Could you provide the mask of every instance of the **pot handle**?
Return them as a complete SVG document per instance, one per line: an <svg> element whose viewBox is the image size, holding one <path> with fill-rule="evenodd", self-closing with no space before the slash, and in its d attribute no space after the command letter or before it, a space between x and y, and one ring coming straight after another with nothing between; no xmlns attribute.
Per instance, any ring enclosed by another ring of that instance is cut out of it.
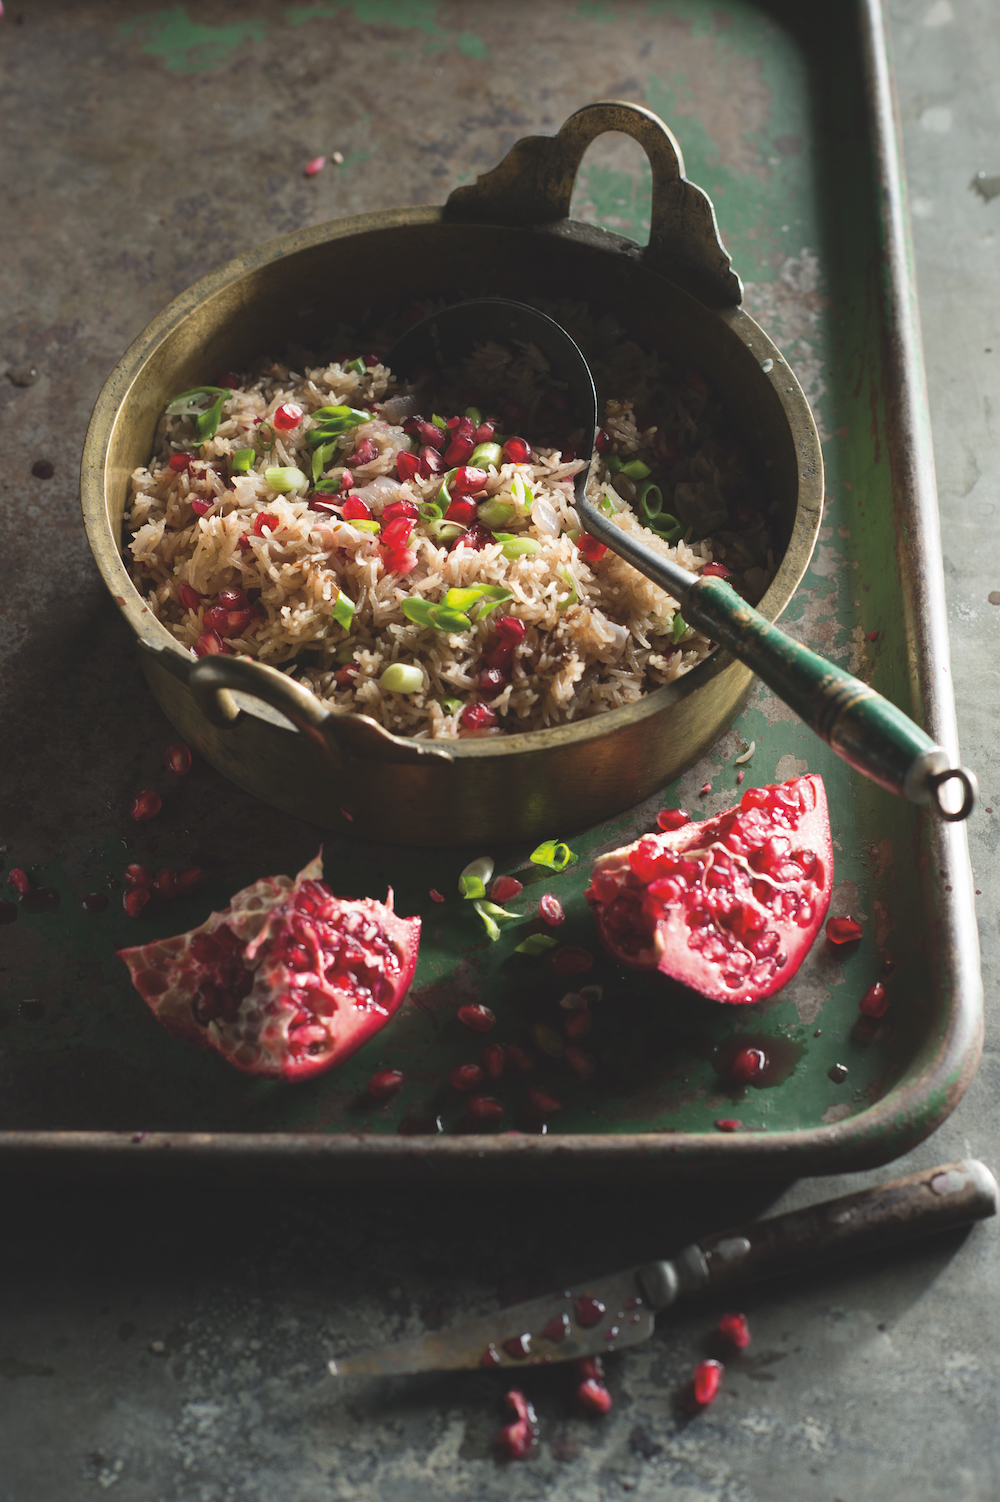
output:
<svg viewBox="0 0 1000 1502"><path fill-rule="evenodd" d="M585 151L599 135L613 130L632 136L645 150L652 172L652 212L649 244L641 253L642 263L681 285L712 306L736 306L742 301L742 285L721 242L712 202L704 192L685 178L681 148L669 128L656 114L642 106L623 101L605 101L585 106L573 114L554 137L534 136L518 141L496 168L452 192L443 210L449 221L540 226L568 218L573 187Z"/></svg>
<svg viewBox="0 0 1000 1502"><path fill-rule="evenodd" d="M312 742L328 766L339 767L355 759L396 764L418 764L431 757L451 759L446 747L393 735L368 716L328 711L310 690L273 668L250 659L220 654L209 655L193 662L175 652L139 642L140 651L151 653L155 659L189 687L205 717L218 728L232 727L241 712L232 695L232 690L258 699L286 717Z"/></svg>

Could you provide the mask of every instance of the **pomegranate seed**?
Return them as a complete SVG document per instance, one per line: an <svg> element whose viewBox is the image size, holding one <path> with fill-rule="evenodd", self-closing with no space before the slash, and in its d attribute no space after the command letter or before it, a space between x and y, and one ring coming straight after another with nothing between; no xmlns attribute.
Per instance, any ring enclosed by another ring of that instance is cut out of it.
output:
<svg viewBox="0 0 1000 1502"><path fill-rule="evenodd" d="M879 630L874 630L869 632L867 638L871 642L877 641L879 634Z"/></svg>
<svg viewBox="0 0 1000 1502"><path fill-rule="evenodd" d="M381 356L375 352L370 352L362 357L364 361L366 368L371 369L377 367L381 362Z"/></svg>
<svg viewBox="0 0 1000 1502"><path fill-rule="evenodd" d="M453 551L460 547L467 547L476 551L480 551L495 540L493 535L488 529L477 522L451 544L449 551Z"/></svg>
<svg viewBox="0 0 1000 1502"><path fill-rule="evenodd" d="M508 1401L517 1396L524 1405L526 1416L518 1419L513 1423L502 1428L494 1437L494 1444L504 1457L514 1460L523 1459L530 1455L537 1445L537 1422L534 1410L521 1395L508 1393Z"/></svg>
<svg viewBox="0 0 1000 1502"><path fill-rule="evenodd" d="M723 563L711 562L703 567L701 574L702 577L718 577L724 579L730 577L731 572Z"/></svg>
<svg viewBox="0 0 1000 1502"><path fill-rule="evenodd" d="M532 450L527 441L517 436L512 436L504 443L502 451L503 457L507 462L517 464L525 464L530 462L532 457Z"/></svg>
<svg viewBox="0 0 1000 1502"><path fill-rule="evenodd" d="M610 1393L604 1384L591 1378L580 1384L576 1391L577 1398L583 1408L590 1412L601 1415L605 1415L610 1411L613 1401Z"/></svg>
<svg viewBox="0 0 1000 1502"><path fill-rule="evenodd" d="M476 1032L484 1032L492 1029L496 1022L495 1014L485 1005L476 1003L464 1005L458 1009L457 1018L467 1027Z"/></svg>
<svg viewBox="0 0 1000 1502"><path fill-rule="evenodd" d="M506 1061L506 1054L502 1045L492 1043L485 1046L482 1056L482 1062L486 1073L493 1079L498 1079L502 1076Z"/></svg>
<svg viewBox="0 0 1000 1502"><path fill-rule="evenodd" d="M569 1336L571 1330L569 1316L565 1313L551 1317L540 1333L540 1337L555 1343L560 1343Z"/></svg>
<svg viewBox="0 0 1000 1502"><path fill-rule="evenodd" d="M510 673L514 650L514 643L495 637L485 648L483 656L487 669L501 671L506 677Z"/></svg>
<svg viewBox="0 0 1000 1502"><path fill-rule="evenodd" d="M304 169L304 174L308 177L314 176L321 172L325 166L326 162L326 157L321 155L310 160L306 165Z"/></svg>
<svg viewBox="0 0 1000 1502"><path fill-rule="evenodd" d="M503 1349L513 1360L522 1360L527 1358L530 1352L531 1335L526 1333L519 1336L512 1337L502 1342Z"/></svg>
<svg viewBox="0 0 1000 1502"><path fill-rule="evenodd" d="M427 476L446 473L448 466L443 455L436 450L433 446L425 444L419 451L419 456Z"/></svg>
<svg viewBox="0 0 1000 1502"><path fill-rule="evenodd" d="M504 1114L503 1105L493 1097L482 1095L477 1095L470 1098L467 1105L467 1116L473 1122L483 1122L499 1120Z"/></svg>
<svg viewBox="0 0 1000 1502"><path fill-rule="evenodd" d="M506 1058L520 1073L527 1073L535 1067L535 1059L517 1044L506 1046Z"/></svg>
<svg viewBox="0 0 1000 1502"><path fill-rule="evenodd" d="M501 1365L501 1360L492 1341L481 1356L478 1364L485 1369L491 1369Z"/></svg>
<svg viewBox="0 0 1000 1502"><path fill-rule="evenodd" d="M488 472L481 468L462 465L457 470L452 482L452 491L453 495L468 494L480 490L485 486L488 479Z"/></svg>
<svg viewBox="0 0 1000 1502"><path fill-rule="evenodd" d="M495 630L498 637L505 643L515 645L524 639L527 629L524 622L513 616L505 615L499 617L495 624Z"/></svg>
<svg viewBox="0 0 1000 1502"><path fill-rule="evenodd" d="M182 895L187 895L197 889L204 882L204 873L202 868L198 866L192 866L177 873L177 892Z"/></svg>
<svg viewBox="0 0 1000 1502"><path fill-rule="evenodd" d="M690 821L690 817L685 811L677 809L662 809L657 815L656 821L659 828L666 831L677 829Z"/></svg>
<svg viewBox="0 0 1000 1502"><path fill-rule="evenodd" d="M157 816L162 809L162 801L159 795L153 790L144 790L135 797L131 810L131 817L138 822L147 821Z"/></svg>
<svg viewBox="0 0 1000 1502"><path fill-rule="evenodd" d="M126 888L140 887L151 889L153 885L153 876L149 868L139 864L129 864L124 870L124 879Z"/></svg>
<svg viewBox="0 0 1000 1502"><path fill-rule="evenodd" d="M422 445L437 452L444 448L448 438L446 431L429 421L421 421L418 426L418 435Z"/></svg>
<svg viewBox="0 0 1000 1502"><path fill-rule="evenodd" d="M445 896L435 888L429 889L429 894L432 900L439 903L444 903L446 900Z"/></svg>
<svg viewBox="0 0 1000 1502"><path fill-rule="evenodd" d="M17 893L19 897L24 898L33 890L31 881L26 872L20 868L12 868L7 877L7 885L11 886Z"/></svg>
<svg viewBox="0 0 1000 1502"><path fill-rule="evenodd" d="M409 500L397 500L386 505L383 509L381 519L383 524L405 518L415 522L418 517L418 509L415 503Z"/></svg>
<svg viewBox="0 0 1000 1502"><path fill-rule="evenodd" d="M562 463L570 463L575 461L577 457L576 449L571 446L562 449L560 456Z"/></svg>
<svg viewBox="0 0 1000 1502"><path fill-rule="evenodd" d="M477 503L471 500L456 499L451 502L445 514L445 520L459 523L464 526L468 526L476 521L478 513Z"/></svg>
<svg viewBox="0 0 1000 1502"><path fill-rule="evenodd" d="M221 591L218 596L218 605L225 610L232 612L236 611L241 612L250 609L250 603L247 595L242 589L226 589Z"/></svg>
<svg viewBox="0 0 1000 1502"><path fill-rule="evenodd" d="M564 1024L564 1032L568 1038L573 1039L584 1037L593 1029L593 1014L585 1007L574 1010L567 1015ZM568 1057L569 1050L566 1051Z"/></svg>
<svg viewBox="0 0 1000 1502"><path fill-rule="evenodd" d="M734 1132L742 1128L742 1121L735 1119L721 1118L723 1119L716 1119L713 1123L716 1129L725 1132Z"/></svg>
<svg viewBox="0 0 1000 1502"><path fill-rule="evenodd" d="M593 954L584 949L570 946L564 946L557 950L552 959L552 968L557 974L564 975L582 973L592 968L595 962Z"/></svg>
<svg viewBox="0 0 1000 1502"><path fill-rule="evenodd" d="M177 589L178 599L186 610L197 612L201 605L204 596L187 583L181 583Z"/></svg>
<svg viewBox="0 0 1000 1502"><path fill-rule="evenodd" d="M612 441L609 434L602 428L599 428L596 434L594 444L595 451L599 454L603 454L610 449Z"/></svg>
<svg viewBox="0 0 1000 1502"><path fill-rule="evenodd" d="M455 436L471 438L474 434L475 426L470 416L465 415L457 415L447 419L447 429Z"/></svg>
<svg viewBox="0 0 1000 1502"><path fill-rule="evenodd" d="M759 1078L767 1066L767 1054L761 1049L750 1046L739 1051L731 1062L729 1069L729 1079L734 1084L748 1084Z"/></svg>
<svg viewBox="0 0 1000 1502"><path fill-rule="evenodd" d="M498 722L498 715L487 705L481 702L468 705L463 709L459 717L462 725L469 730L478 730L495 727Z"/></svg>
<svg viewBox="0 0 1000 1502"><path fill-rule="evenodd" d="M205 515L211 510L215 503L215 499L193 498L191 501L192 508L196 515L201 516Z"/></svg>
<svg viewBox="0 0 1000 1502"><path fill-rule="evenodd" d="M888 1002L885 984L877 980L868 990L862 998L859 1004L859 1008L862 1014L869 1017L882 1017L887 1010Z"/></svg>
<svg viewBox="0 0 1000 1502"><path fill-rule="evenodd" d="M248 535L244 533L239 536L237 540L237 544L241 553L246 553L252 550L252 544L250 543Z"/></svg>
<svg viewBox="0 0 1000 1502"><path fill-rule="evenodd" d="M745 1314L739 1313L730 1313L721 1317L718 1324L718 1328L720 1335L738 1350L743 1350L749 1347L751 1340L751 1336Z"/></svg>
<svg viewBox="0 0 1000 1502"><path fill-rule="evenodd" d="M150 893L147 888L138 886L126 890L123 894L123 909L130 918L137 918L142 912L150 900Z"/></svg>
<svg viewBox="0 0 1000 1502"><path fill-rule="evenodd" d="M490 892L491 900L500 905L517 897L523 891L523 885L513 877L507 875L503 875L495 879Z"/></svg>
<svg viewBox="0 0 1000 1502"><path fill-rule="evenodd" d="M275 411L271 420L275 429L282 431L291 431L300 424L305 414L304 408L294 403L289 403L278 407Z"/></svg>
<svg viewBox="0 0 1000 1502"><path fill-rule="evenodd" d="M401 482L408 481L418 476L420 472L420 466L419 455L405 451L397 454L396 468L398 477Z"/></svg>
<svg viewBox="0 0 1000 1502"><path fill-rule="evenodd" d="M576 1323L584 1328L591 1328L599 1323L606 1311L606 1306L601 1300L588 1296L582 1296L574 1299L574 1312Z"/></svg>
<svg viewBox="0 0 1000 1502"><path fill-rule="evenodd" d="M193 455L186 453L174 453L168 461L168 468L175 473L181 473L189 470Z"/></svg>
<svg viewBox="0 0 1000 1502"><path fill-rule="evenodd" d="M279 529L280 524L279 519L275 514L264 512L259 512L256 517L254 523L253 531L256 536L263 537L265 527L269 529L272 533Z"/></svg>
<svg viewBox="0 0 1000 1502"><path fill-rule="evenodd" d="M340 490L345 493L351 490L354 483L354 479L350 469L345 468L342 473L340 481Z"/></svg>
<svg viewBox="0 0 1000 1502"><path fill-rule="evenodd" d="M177 895L177 885L176 872L168 868L163 868L157 872L153 882L153 889L157 896L167 901Z"/></svg>
<svg viewBox="0 0 1000 1502"><path fill-rule="evenodd" d="M449 1073L449 1081L453 1088L462 1092L473 1090L483 1083L485 1076L484 1071L479 1065L469 1063L454 1066Z"/></svg>
<svg viewBox="0 0 1000 1502"><path fill-rule="evenodd" d="M542 1088L535 1086L528 1089L528 1100L531 1106L541 1114L545 1115L557 1113L563 1109L562 1103L557 1096Z"/></svg>
<svg viewBox="0 0 1000 1502"><path fill-rule="evenodd" d="M368 464L378 458L379 452L378 446L373 439L366 437L357 444L351 455L352 468L360 467Z"/></svg>
<svg viewBox="0 0 1000 1502"><path fill-rule="evenodd" d="M195 654L199 658L208 655L229 655L229 649L224 643L218 633L213 629L208 629L199 635L194 648Z"/></svg>
<svg viewBox="0 0 1000 1502"><path fill-rule="evenodd" d="M540 903L540 915L543 921L549 926L557 926L562 924L566 918L561 902L555 897L547 893L542 896Z"/></svg>
<svg viewBox="0 0 1000 1502"><path fill-rule="evenodd" d="M573 1363L573 1369L581 1380L603 1381L605 1374L603 1359L597 1354L575 1359Z"/></svg>
<svg viewBox="0 0 1000 1502"><path fill-rule="evenodd" d="M405 1077L401 1070L387 1069L374 1073L369 1080L367 1088L369 1093L377 1100L385 1100L396 1094L403 1085Z"/></svg>
<svg viewBox="0 0 1000 1502"><path fill-rule="evenodd" d="M714 1359L709 1359L697 1364L692 1381L692 1394L695 1404L699 1407L709 1406L717 1396L725 1369L722 1363Z"/></svg>
<svg viewBox="0 0 1000 1502"><path fill-rule="evenodd" d="M595 564L600 561L608 550L606 546L585 532L578 540L576 546L588 563Z"/></svg>
<svg viewBox="0 0 1000 1502"><path fill-rule="evenodd" d="M500 668L486 668L478 675L477 684L478 691L488 698L494 697L506 685L506 676Z"/></svg>
<svg viewBox="0 0 1000 1502"><path fill-rule="evenodd" d="M384 525L380 537L381 544L390 551L402 550L407 547L413 532L413 524L409 517L401 516Z"/></svg>
<svg viewBox="0 0 1000 1502"><path fill-rule="evenodd" d="M581 1081L586 1081L592 1077L596 1070L596 1065L594 1060L582 1050L574 1046L569 1046L565 1049L564 1058L569 1066Z"/></svg>
<svg viewBox="0 0 1000 1502"><path fill-rule="evenodd" d="M456 467L461 468L465 466L475 447L473 437L453 437L444 452L444 458L448 467Z"/></svg>
<svg viewBox="0 0 1000 1502"><path fill-rule="evenodd" d="M476 445L493 441L497 428L497 420L487 419L477 427L472 435Z"/></svg>
<svg viewBox="0 0 1000 1502"><path fill-rule="evenodd" d="M859 940L862 936L863 931L861 925L851 918L852 917L831 917L826 924L826 936L830 942L838 945Z"/></svg>
<svg viewBox="0 0 1000 1502"><path fill-rule="evenodd" d="M385 553L383 559L385 570L390 573L405 575L412 571L418 564L418 556L412 549L402 548Z"/></svg>
<svg viewBox="0 0 1000 1502"><path fill-rule="evenodd" d="M358 519L371 520L373 515L371 509L366 502L356 495L349 495L345 500L341 510L341 514L344 520L353 520Z"/></svg>

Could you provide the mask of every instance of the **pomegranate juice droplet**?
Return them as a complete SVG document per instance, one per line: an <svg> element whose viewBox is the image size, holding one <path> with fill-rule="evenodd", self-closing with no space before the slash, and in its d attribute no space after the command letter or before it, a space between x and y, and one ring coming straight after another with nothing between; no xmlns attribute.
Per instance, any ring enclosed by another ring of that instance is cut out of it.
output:
<svg viewBox="0 0 1000 1502"><path fill-rule="evenodd" d="M584 1296L574 1299L574 1313L577 1324L585 1328L590 1328L599 1323L606 1310L606 1306L598 1299L588 1296Z"/></svg>

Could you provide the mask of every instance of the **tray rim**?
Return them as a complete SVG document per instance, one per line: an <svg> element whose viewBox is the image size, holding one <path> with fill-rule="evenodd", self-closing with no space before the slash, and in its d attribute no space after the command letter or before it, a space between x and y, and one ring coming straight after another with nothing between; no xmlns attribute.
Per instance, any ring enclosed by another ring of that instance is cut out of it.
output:
<svg viewBox="0 0 1000 1502"><path fill-rule="evenodd" d="M802 1131L541 1136L524 1134L428 1136L299 1133L141 1132L15 1130L0 1132L0 1168L32 1170L93 1166L113 1171L259 1170L317 1170L325 1177L390 1177L401 1171L425 1178L462 1177L473 1171L485 1177L550 1177L555 1169L648 1173L657 1169L673 1176L724 1176L740 1168L762 1178L838 1173L877 1167L904 1153L929 1136L953 1111L974 1076L983 1044L983 993L968 841L963 826L936 821L928 824L928 846L938 875L933 891L943 937L942 970L952 981L951 1008L933 1056L910 1082L895 1086L876 1104L842 1121ZM899 571L911 617L924 628L923 649L910 655L911 685L926 726L936 741L957 755L957 724L948 656L947 616L934 464L901 143L882 0L853 0L868 109L867 120L880 199L876 212L882 239L884 357L894 418L887 436L907 534L907 566Z"/></svg>

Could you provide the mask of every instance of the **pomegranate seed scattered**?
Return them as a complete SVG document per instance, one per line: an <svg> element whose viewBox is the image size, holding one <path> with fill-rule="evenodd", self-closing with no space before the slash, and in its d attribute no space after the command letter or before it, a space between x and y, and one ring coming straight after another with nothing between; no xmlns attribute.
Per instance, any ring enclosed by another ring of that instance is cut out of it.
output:
<svg viewBox="0 0 1000 1502"><path fill-rule="evenodd" d="M349 495L345 500L341 509L341 514L344 520L354 520L359 519L372 520L372 512L369 506L359 497L355 495Z"/></svg>
<svg viewBox="0 0 1000 1502"><path fill-rule="evenodd" d="M580 1008L570 1012L564 1022L564 1031L568 1039L576 1039L584 1037L593 1029L593 1014L586 1008ZM568 1048L565 1054L569 1054Z"/></svg>
<svg viewBox="0 0 1000 1502"><path fill-rule="evenodd" d="M11 886L17 893L19 897L23 898L30 894L33 889L31 880L23 869L14 867L9 873L7 879L7 885Z"/></svg>
<svg viewBox="0 0 1000 1502"><path fill-rule="evenodd" d="M503 1341L502 1345L505 1352L514 1360L525 1360L530 1353L531 1345L531 1335L526 1333L519 1336L515 1336Z"/></svg>
<svg viewBox="0 0 1000 1502"><path fill-rule="evenodd" d="M369 1093L377 1100L385 1100L396 1094L403 1085L405 1077L401 1070L387 1069L374 1073L369 1080L367 1088Z"/></svg>
<svg viewBox="0 0 1000 1502"><path fill-rule="evenodd" d="M700 789L699 791L701 795L706 795L710 794L712 790L712 786L711 782L706 782Z"/></svg>
<svg viewBox="0 0 1000 1502"><path fill-rule="evenodd" d="M444 452L445 463L450 467L464 468L475 447L474 440L470 437L453 437Z"/></svg>
<svg viewBox="0 0 1000 1502"><path fill-rule="evenodd" d="M552 959L552 968L557 974L564 975L583 973L591 969L595 962L593 954L585 949L569 946L564 946L556 951Z"/></svg>
<svg viewBox="0 0 1000 1502"><path fill-rule="evenodd" d="M391 551L406 548L413 531L413 523L409 517L402 516L389 521L382 529L380 541L384 547Z"/></svg>
<svg viewBox="0 0 1000 1502"><path fill-rule="evenodd" d="M381 519L383 524L401 519L408 519L415 521L419 514L416 504L408 500L397 500L386 505L383 509Z"/></svg>
<svg viewBox="0 0 1000 1502"><path fill-rule="evenodd" d="M549 926L559 926L565 921L565 914L561 902L553 895L547 893L542 896L540 903L540 915L543 921Z"/></svg>
<svg viewBox="0 0 1000 1502"><path fill-rule="evenodd" d="M352 467L360 467L368 464L378 458L379 452L378 446L373 439L366 437L357 444L351 456Z"/></svg>
<svg viewBox="0 0 1000 1502"><path fill-rule="evenodd" d="M486 546L495 541L493 535L488 529L477 522L452 542L449 552L461 547L467 547L476 551L482 551Z"/></svg>
<svg viewBox="0 0 1000 1502"><path fill-rule="evenodd" d="M713 1124L717 1130L729 1133L741 1130L743 1123L737 1119L721 1118L723 1119L716 1119Z"/></svg>
<svg viewBox="0 0 1000 1502"><path fill-rule="evenodd" d="M350 469L345 468L342 473L340 483L340 490L345 493L352 489L354 482L353 476Z"/></svg>
<svg viewBox="0 0 1000 1502"><path fill-rule="evenodd" d="M507 1404L517 1416L514 1422L501 1429L494 1438L494 1443L502 1455L510 1459L524 1459L534 1450L538 1441L538 1425L535 1410L520 1392L512 1391L507 1393Z"/></svg>
<svg viewBox="0 0 1000 1502"><path fill-rule="evenodd" d="M562 1313L551 1318L540 1332L540 1337L555 1343L561 1343L570 1333L570 1322L567 1313Z"/></svg>
<svg viewBox="0 0 1000 1502"><path fill-rule="evenodd" d="M859 1007L862 1014L869 1017L879 1018L885 1015L888 1005L888 999L885 985L880 981L876 981L868 990L861 999Z"/></svg>
<svg viewBox="0 0 1000 1502"><path fill-rule="evenodd" d="M678 809L662 809L657 815L656 821L659 828L665 831L674 830L691 821L686 811Z"/></svg>
<svg viewBox="0 0 1000 1502"><path fill-rule="evenodd" d="M122 902L124 910L130 918L138 918L150 900L150 892L147 888L139 886L124 890Z"/></svg>
<svg viewBox="0 0 1000 1502"><path fill-rule="evenodd" d="M153 790L146 789L139 793L134 800L131 809L131 817L138 822L150 820L158 815L162 807L162 801L159 795Z"/></svg>
<svg viewBox="0 0 1000 1502"><path fill-rule="evenodd" d="M461 1092L467 1092L476 1088L483 1083L485 1076L484 1070L476 1064L467 1063L454 1066L449 1072L449 1081L453 1088Z"/></svg>
<svg viewBox="0 0 1000 1502"><path fill-rule="evenodd" d="M465 706L459 717L461 724L468 730L480 730L495 727L498 723L498 715L486 703L477 702Z"/></svg>
<svg viewBox="0 0 1000 1502"><path fill-rule="evenodd" d="M514 1044L506 1046L506 1058L520 1073L527 1073L535 1067L535 1060L527 1051L518 1045Z"/></svg>
<svg viewBox="0 0 1000 1502"><path fill-rule="evenodd" d="M419 455L405 451L398 454L396 464L398 477L401 482L405 482L417 477L420 472L420 464Z"/></svg>
<svg viewBox="0 0 1000 1502"><path fill-rule="evenodd" d="M445 520L458 523L464 526L468 526L475 522L478 514L478 506L474 501L466 499L456 499L451 502L445 514Z"/></svg>
<svg viewBox="0 0 1000 1502"><path fill-rule="evenodd" d="M859 940L863 933L862 926L849 916L831 917L826 924L826 936L831 943L839 945Z"/></svg>
<svg viewBox="0 0 1000 1502"><path fill-rule="evenodd" d="M493 441L495 436L498 424L497 419L487 419L474 430L473 437L476 445Z"/></svg>
<svg viewBox="0 0 1000 1502"><path fill-rule="evenodd" d="M582 1050L574 1046L568 1046L565 1050L564 1057L567 1063L580 1080L585 1082L593 1076L596 1070L596 1062Z"/></svg>
<svg viewBox="0 0 1000 1502"><path fill-rule="evenodd" d="M436 450L433 446L425 444L419 451L419 457L427 476L445 473L448 467L443 455Z"/></svg>
<svg viewBox="0 0 1000 1502"><path fill-rule="evenodd" d="M163 758L167 769L177 775L185 775L190 771L192 764L192 753L185 743L175 743L167 747Z"/></svg>
<svg viewBox="0 0 1000 1502"><path fill-rule="evenodd" d="M401 575L406 575L416 567L418 562L418 556L415 551L405 548L401 548L384 553L383 561L386 572Z"/></svg>
<svg viewBox="0 0 1000 1502"><path fill-rule="evenodd" d="M751 1336L745 1314L739 1313L730 1313L721 1317L718 1324L718 1328L720 1335L738 1350L744 1350L748 1348L751 1342Z"/></svg>
<svg viewBox="0 0 1000 1502"><path fill-rule="evenodd" d="M125 888L140 887L151 889L153 885L153 875L148 867L138 864L129 864L124 871Z"/></svg>
<svg viewBox="0 0 1000 1502"><path fill-rule="evenodd" d="M215 503L214 498L210 499L196 497L191 500L192 508L196 515L201 516L205 515L211 510Z"/></svg>
<svg viewBox="0 0 1000 1502"><path fill-rule="evenodd" d="M483 1095L471 1096L467 1105L467 1116L473 1123L483 1123L501 1119L504 1113L503 1107L499 1101L493 1097Z"/></svg>
<svg viewBox="0 0 1000 1502"><path fill-rule="evenodd" d="M459 1020L467 1027L476 1032L484 1032L492 1029L496 1022L495 1014L486 1005L476 1004L466 1004L459 1008L457 1015Z"/></svg>
<svg viewBox="0 0 1000 1502"><path fill-rule="evenodd" d="M499 1079L503 1074L506 1061L506 1054L502 1045L493 1043L485 1045L482 1055L482 1062L485 1072L493 1079Z"/></svg>
<svg viewBox="0 0 1000 1502"><path fill-rule="evenodd" d="M869 631L867 639L871 642L877 641L879 634L879 630L874 630L870 632Z"/></svg>
<svg viewBox="0 0 1000 1502"><path fill-rule="evenodd" d="M422 445L436 451L442 450L448 440L448 433L430 421L421 421L418 425L418 435Z"/></svg>
<svg viewBox="0 0 1000 1502"><path fill-rule="evenodd" d="M435 888L431 888L428 893L433 901L440 903L444 903L446 900L445 896Z"/></svg>
<svg viewBox="0 0 1000 1502"><path fill-rule="evenodd" d="M589 1296L581 1296L574 1299L574 1312L576 1323L584 1328L591 1328L600 1323L601 1319L606 1312L606 1305L599 1299Z"/></svg>
<svg viewBox="0 0 1000 1502"><path fill-rule="evenodd" d="M494 697L502 690L506 683L506 676L502 669L494 667L482 670L478 676L477 683L478 690L488 698Z"/></svg>
<svg viewBox="0 0 1000 1502"><path fill-rule="evenodd" d="M308 177L314 176L321 172L325 166L326 162L326 157L321 155L310 160L306 165L304 169L304 174Z"/></svg>
<svg viewBox="0 0 1000 1502"><path fill-rule="evenodd" d="M523 891L523 885L513 877L506 875L502 875L494 881L490 893L491 900L500 905L517 897Z"/></svg>
<svg viewBox="0 0 1000 1502"><path fill-rule="evenodd" d="M495 630L498 637L503 641L515 645L525 638L527 628L524 622L515 616L503 615L496 620Z"/></svg>
<svg viewBox="0 0 1000 1502"><path fill-rule="evenodd" d="M575 1359L573 1363L573 1369L582 1381L588 1380L603 1381L605 1374L604 1364L602 1357L596 1354Z"/></svg>
<svg viewBox="0 0 1000 1502"><path fill-rule="evenodd" d="M189 470L193 455L187 453L174 453L168 462L168 468L175 473L182 473Z"/></svg>
<svg viewBox="0 0 1000 1502"><path fill-rule="evenodd" d="M761 1048L747 1047L737 1052L729 1067L729 1077L731 1082L738 1085L751 1083L762 1075L767 1065L767 1055Z"/></svg>
<svg viewBox="0 0 1000 1502"><path fill-rule="evenodd" d="M532 457L531 447L526 440L517 436L511 436L503 445L502 454L505 461L516 464L525 464L530 462Z"/></svg>
<svg viewBox="0 0 1000 1502"><path fill-rule="evenodd" d="M488 479L488 471L475 467L462 466L457 469L452 482L452 495L470 494L480 490L485 486Z"/></svg>
<svg viewBox="0 0 1000 1502"><path fill-rule="evenodd" d="M256 536L263 537L265 528L274 533L280 526L279 518L274 513L259 512L256 517L254 523L253 531Z"/></svg>
<svg viewBox="0 0 1000 1502"><path fill-rule="evenodd" d="M555 1114L563 1109L562 1102L551 1092L533 1085L527 1092L529 1103L533 1109L543 1115Z"/></svg>
<svg viewBox="0 0 1000 1502"><path fill-rule="evenodd" d="M578 540L576 546L588 563L595 564L599 562L608 551L607 546L589 534L583 533Z"/></svg>
<svg viewBox="0 0 1000 1502"><path fill-rule="evenodd" d="M710 1405L717 1396L725 1369L722 1363L714 1359L708 1359L698 1364L693 1375L691 1392L694 1404L700 1408Z"/></svg>
<svg viewBox="0 0 1000 1502"><path fill-rule="evenodd" d="M716 562L711 562L703 567L701 571L701 577L718 577L724 579L730 577L731 571L724 564Z"/></svg>
<svg viewBox="0 0 1000 1502"><path fill-rule="evenodd" d="M594 444L595 451L599 454L603 454L610 449L612 441L609 434L602 428L599 428L596 434Z"/></svg>
<svg viewBox="0 0 1000 1502"><path fill-rule="evenodd" d="M576 1388L576 1395L579 1402L586 1411L601 1415L606 1415L614 1404L610 1392L604 1384L593 1379L587 1379Z"/></svg>
<svg viewBox="0 0 1000 1502"><path fill-rule="evenodd" d="M199 887L204 882L204 870L198 866L193 866L178 872L176 878L177 890L180 895L188 895Z"/></svg>
<svg viewBox="0 0 1000 1502"><path fill-rule="evenodd" d="M185 609L189 611L197 612L200 607L204 597L190 585L182 582L177 588L178 599Z"/></svg>
<svg viewBox="0 0 1000 1502"><path fill-rule="evenodd" d="M167 901L177 895L177 876L175 871L169 868L163 868L157 872L153 882L153 889L157 896Z"/></svg>

